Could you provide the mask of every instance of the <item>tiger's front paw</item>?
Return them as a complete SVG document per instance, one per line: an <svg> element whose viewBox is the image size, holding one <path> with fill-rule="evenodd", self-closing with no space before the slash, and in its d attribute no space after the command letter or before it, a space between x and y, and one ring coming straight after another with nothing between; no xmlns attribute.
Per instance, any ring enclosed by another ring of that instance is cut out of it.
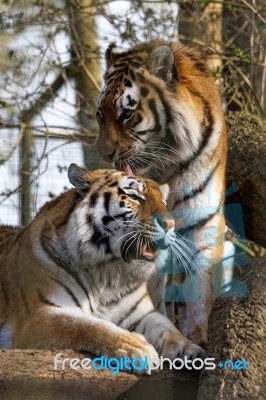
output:
<svg viewBox="0 0 266 400"><path fill-rule="evenodd" d="M125 368L124 371L129 372L137 373L138 374L149 373L150 369L155 366L158 362L159 357L154 347L149 343L147 341L143 335L133 332L126 332L119 336L119 340L116 344L116 348L112 350L112 355L106 355L109 357L114 357L119 359L125 357L131 360L138 358L143 360L143 363L135 362L131 369ZM146 369L138 369L139 366L144 365L145 357L147 358L149 367ZM133 367L137 364L137 369Z"/></svg>
<svg viewBox="0 0 266 400"><path fill-rule="evenodd" d="M204 358L205 354L205 350L201 347L195 344L194 344L177 330L166 330L162 335L159 340L158 347L156 346L160 355L171 359L172 360L176 358L184 358L186 355L190 360L194 360L196 358Z"/></svg>

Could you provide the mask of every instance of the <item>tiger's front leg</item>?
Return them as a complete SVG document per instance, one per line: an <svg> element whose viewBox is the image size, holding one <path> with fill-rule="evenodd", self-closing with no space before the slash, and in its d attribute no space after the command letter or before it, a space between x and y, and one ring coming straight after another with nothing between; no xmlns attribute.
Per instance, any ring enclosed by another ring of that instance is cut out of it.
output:
<svg viewBox="0 0 266 400"><path fill-rule="evenodd" d="M185 301L178 304L178 325L181 332L193 342L205 349L207 348L208 340L208 319L214 304L213 287L213 274L211 269L207 269L197 276L188 276L182 284L181 296Z"/></svg>
<svg viewBox="0 0 266 400"><path fill-rule="evenodd" d="M178 357L184 358L186 356L191 359L204 356L205 352L201 347L195 344L184 336L179 331L166 316L154 310L144 317L136 328L136 332L143 334L149 343L151 343L159 354L161 356L169 358L173 360Z"/></svg>
<svg viewBox="0 0 266 400"><path fill-rule="evenodd" d="M193 235L197 250L197 255L193 260L193 264L191 267L191 273L186 275L186 279L182 282L179 295L179 300L181 299L182 303L178 304L178 322L180 331L193 342L206 349L208 342L208 320L215 301L215 295L219 291L221 282L220 277L221 260L223 255L224 243L224 218L222 214L218 214L212 218L203 227L196 229Z"/></svg>
<svg viewBox="0 0 266 400"><path fill-rule="evenodd" d="M147 356L150 364L158 359L158 355L153 346L147 342L143 335L126 331L110 322L83 313L76 309L59 309L48 306L37 310L32 314L17 327L14 334L13 347L21 349L73 349L78 351L83 350L96 355L102 355L109 358L115 357L119 359L126 356L130 359L139 358L143 359Z"/></svg>

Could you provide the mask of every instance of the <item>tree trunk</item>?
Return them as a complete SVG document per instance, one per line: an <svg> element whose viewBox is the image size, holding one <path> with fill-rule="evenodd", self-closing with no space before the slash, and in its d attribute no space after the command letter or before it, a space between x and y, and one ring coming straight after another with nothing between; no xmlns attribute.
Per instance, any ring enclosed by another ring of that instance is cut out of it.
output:
<svg viewBox="0 0 266 400"><path fill-rule="evenodd" d="M227 203L239 203L242 205L245 228L245 234L247 238L255 242L263 247L266 247L266 145L266 130L264 121L245 113L230 113L227 119L228 127L228 140L229 138L226 184L227 189L233 184L237 185L239 189L237 191L226 198Z"/></svg>
<svg viewBox="0 0 266 400"><path fill-rule="evenodd" d="M208 62L209 66L214 73L220 72L222 68L222 61L220 55L222 51L222 18L223 2L209 2L206 5L204 2L192 1L189 2L185 1L181 1L179 5L180 9L179 34L181 41L189 45L194 44L203 48L202 49L208 53Z"/></svg>
<svg viewBox="0 0 266 400"><path fill-rule="evenodd" d="M78 115L81 133L86 135L88 139L84 142L83 147L84 165L90 170L101 168L110 168L110 165L103 161L98 153L95 143L98 133L98 125L95 117L97 105L97 100L100 89L100 59L95 20L95 9L93 0L80 0L76 2L69 1L68 9L71 28L71 37L73 64L77 67L74 76L75 80Z"/></svg>
<svg viewBox="0 0 266 400"><path fill-rule="evenodd" d="M201 377L198 396L198 400L219 400L234 399L259 400L265 399L265 360L266 344L265 340L266 330L266 299L265 295L266 279L265 269L266 267L266 257L256 260L246 267L241 280L232 292L227 292L226 298L221 298L217 299L209 320L209 345L207 357L214 357L217 362L223 362L227 360L245 360L249 362L249 370L230 370L230 366L225 369L217 367L214 371L203 371Z"/></svg>
<svg viewBox="0 0 266 400"><path fill-rule="evenodd" d="M20 171L21 179L20 202L20 225L24 226L28 225L32 219L32 197L31 178L32 180L31 171L32 154L33 148L32 143L33 139L32 135L32 131L29 122L29 127L23 128L24 130L20 150Z"/></svg>

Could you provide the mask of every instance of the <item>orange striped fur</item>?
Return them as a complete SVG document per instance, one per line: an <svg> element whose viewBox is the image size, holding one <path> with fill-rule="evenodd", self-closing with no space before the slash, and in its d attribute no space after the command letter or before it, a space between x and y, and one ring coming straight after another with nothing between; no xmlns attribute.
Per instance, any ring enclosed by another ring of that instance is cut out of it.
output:
<svg viewBox="0 0 266 400"><path fill-rule="evenodd" d="M150 178L161 184L169 183L170 189L167 205L176 218L176 232L183 237L185 245L192 239L195 251L179 250L176 255L180 273L186 272L186 278L179 290L178 298L172 299L180 302L179 311L179 328L184 335L203 347L207 347L207 326L214 299L213 290L219 290L213 279L213 265L219 276L218 265L223 253L224 218L223 213L224 179L225 173L227 142L226 129L220 96L213 77L203 57L197 50L184 46L180 43L158 40L140 44L128 49L120 49L113 44L106 50L106 62L105 85L99 98L97 116L100 128L99 133L98 148L101 155L106 161L115 162L117 169ZM177 266L169 265L169 273L178 271Z"/></svg>

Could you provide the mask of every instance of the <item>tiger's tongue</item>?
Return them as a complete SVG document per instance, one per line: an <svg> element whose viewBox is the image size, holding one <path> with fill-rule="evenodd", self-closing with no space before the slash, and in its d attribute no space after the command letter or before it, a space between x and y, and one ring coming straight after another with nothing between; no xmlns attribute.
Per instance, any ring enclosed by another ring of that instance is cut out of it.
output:
<svg viewBox="0 0 266 400"><path fill-rule="evenodd" d="M115 166L118 171L121 171L126 173L130 175L134 175L134 174L131 168L128 164L118 161L119 162L115 162Z"/></svg>
<svg viewBox="0 0 266 400"><path fill-rule="evenodd" d="M156 250L149 247L146 244L142 246L141 251L141 255L146 258L149 259L154 260L156 256Z"/></svg>

